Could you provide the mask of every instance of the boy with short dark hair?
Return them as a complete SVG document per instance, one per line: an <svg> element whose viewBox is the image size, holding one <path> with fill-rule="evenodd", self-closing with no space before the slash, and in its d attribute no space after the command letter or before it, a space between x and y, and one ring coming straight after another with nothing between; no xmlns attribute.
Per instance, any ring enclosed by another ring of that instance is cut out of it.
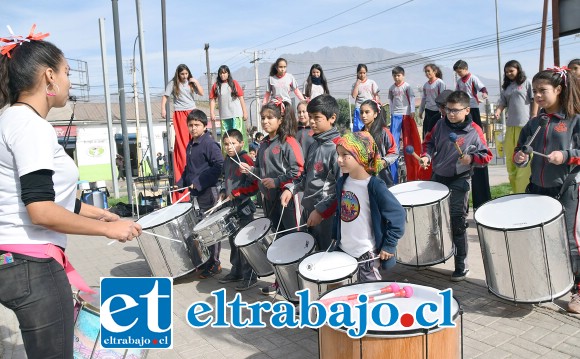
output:
<svg viewBox="0 0 580 359"><path fill-rule="evenodd" d="M301 202L303 209L303 217L307 219L307 224L310 232L316 240L319 250L325 250L331 245L331 235L333 219L337 205L335 188L336 180L339 176L340 172L337 161L336 142L340 136L338 131L334 125L338 115L339 107L336 99L326 93L316 97L308 103L307 108L310 120L310 128L313 132L313 143L306 149L304 170L301 176L292 183L285 186L286 190L282 193L281 200L282 205L286 206L294 194L303 191L303 197Z"/></svg>
<svg viewBox="0 0 580 359"><path fill-rule="evenodd" d="M402 67L396 66L392 71L394 83L389 89L388 96L391 118L390 130L393 136L395 142L405 160L405 164L407 173L407 180L411 181L413 180L422 179L421 175L425 175L424 171L420 171L419 165L412 155L402 150L409 146L413 146L415 152L420 153L421 141L415 120L415 98L412 86L405 81L405 72ZM399 183L398 174L399 163L396 160L391 166L391 173L395 184Z"/></svg>
<svg viewBox="0 0 580 359"><path fill-rule="evenodd" d="M433 129L426 136L423 146L422 162L426 168L432 163L433 169L433 175L432 180L446 185L450 190L450 213L453 241L455 249L455 269L451 277L452 282L464 280L470 270L466 266L466 261L468 246L466 231L466 219L468 211L469 190L474 166L483 167L487 165L492 158L492 154L487 145L481 129L470 117L469 97L465 92L455 91L447 96L445 112L447 116L442 120L437 122ZM457 137L456 143L451 141L450 136L453 132ZM461 156L456 148L455 144L462 150Z"/></svg>
<svg viewBox="0 0 580 359"><path fill-rule="evenodd" d="M379 150L370 133L366 131L347 133L337 141L337 160L343 175L337 180L336 193L339 202L333 234L337 242L336 247L353 257L359 262L358 266L357 281L362 282L381 280L380 267L384 270L390 270L396 263L395 254L398 241L404 234L406 217L406 211L391 192L387 188L386 183L375 175L382 170L382 162Z"/></svg>
<svg viewBox="0 0 580 359"><path fill-rule="evenodd" d="M205 113L198 109L194 109L189 114L187 118L187 125L191 138L186 148L186 165L180 180L179 180L176 187L189 187L190 195L196 198L201 211L204 212L211 208L216 202L218 198L218 191L216 186L222 171L224 160L219 146L213 139L211 135L206 129L207 123L207 117ZM219 254L221 249L221 242L219 242L209 247L210 253L210 257L203 271L199 277L203 279L222 272L219 258Z"/></svg>
<svg viewBox="0 0 580 359"><path fill-rule="evenodd" d="M255 206L250 197L258 192L257 179L249 174L242 174L239 166L237 162L244 162L254 167L254 161L243 149L244 144L243 135L238 129L230 129L222 139L224 148L226 153L223 167L224 171L224 186L220 194L221 199L230 198L229 205L236 209L238 219L239 229L243 228L254 219ZM253 272L251 267L239 249L235 245L234 240L237 232L229 236L229 242L231 251L230 256L230 261L232 265L231 272L218 281L222 283L242 281L235 289L241 291L249 289L253 287L257 284L257 277Z"/></svg>
<svg viewBox="0 0 580 359"><path fill-rule="evenodd" d="M469 97L470 115L474 123L483 128L480 114L479 105L480 101L477 95L480 91L482 95L482 99L486 99L489 95L485 86L478 77L469 72L469 68L467 62L463 60L459 60L454 64L453 69L459 77L457 80L456 90L465 92ZM491 198L488 170L486 166L483 168L475 168L473 176L473 187L478 189L473 194L473 207L476 209Z"/></svg>

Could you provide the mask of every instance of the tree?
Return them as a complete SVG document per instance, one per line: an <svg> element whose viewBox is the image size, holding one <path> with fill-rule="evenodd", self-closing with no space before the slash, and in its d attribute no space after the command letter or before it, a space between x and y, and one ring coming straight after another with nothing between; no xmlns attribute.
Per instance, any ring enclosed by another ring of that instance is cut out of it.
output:
<svg viewBox="0 0 580 359"><path fill-rule="evenodd" d="M342 133L351 128L350 121L351 114L349 108L349 103L347 99L337 99L339 107L339 112L338 117L336 123L337 129Z"/></svg>

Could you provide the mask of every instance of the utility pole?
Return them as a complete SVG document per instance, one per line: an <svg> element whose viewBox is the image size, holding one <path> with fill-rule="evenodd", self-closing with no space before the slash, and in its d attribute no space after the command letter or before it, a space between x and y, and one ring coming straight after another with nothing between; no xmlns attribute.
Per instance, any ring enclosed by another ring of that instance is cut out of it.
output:
<svg viewBox="0 0 580 359"><path fill-rule="evenodd" d="M205 43L204 48L206 55L206 62L207 74L208 88L207 93L209 98L210 93L211 89L211 75L209 57L209 43ZM217 142L217 138L216 123L214 119L210 119L210 120L212 124L212 135L213 137Z"/></svg>
<svg viewBox="0 0 580 359"><path fill-rule="evenodd" d="M258 52L254 50L254 60L249 63L254 63L255 77L255 91L256 103L255 101L256 110L255 108L257 127L259 132L263 131L262 130L261 122L259 118L260 118L260 106L259 85L259 84L258 61L262 59L258 57Z"/></svg>
<svg viewBox="0 0 580 359"><path fill-rule="evenodd" d="M140 134L140 123L139 106L137 86L136 66L135 57L135 49L138 38L138 35L135 39L134 44L132 64L132 76L133 84L132 82L133 90L133 97L135 109L136 127L136 137L137 159L137 172L139 178L143 175L141 163L142 159L141 141Z"/></svg>
<svg viewBox="0 0 580 359"><path fill-rule="evenodd" d="M552 24L553 44L553 48L554 66L560 66L560 60L559 41L560 33L559 4L559 0L552 0Z"/></svg>
<svg viewBox="0 0 580 359"><path fill-rule="evenodd" d="M499 23L498 8L498 4L497 0L495 0L495 6L496 28L496 36L497 54L498 64L499 82L500 90L501 92L502 80L502 74L501 59L500 52L499 29ZM502 127L502 134L506 134L506 128L505 115L503 110L500 116L500 120ZM489 106L489 99L486 102L486 110ZM487 119L488 124L492 123L491 122L489 116Z"/></svg>

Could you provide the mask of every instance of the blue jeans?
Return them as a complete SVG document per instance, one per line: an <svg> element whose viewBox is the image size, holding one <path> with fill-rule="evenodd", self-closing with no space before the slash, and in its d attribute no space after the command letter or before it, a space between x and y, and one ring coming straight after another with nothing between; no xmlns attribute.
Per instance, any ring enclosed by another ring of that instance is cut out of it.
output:
<svg viewBox="0 0 580 359"><path fill-rule="evenodd" d="M73 294L67 277L62 266L52 258L44 259L14 254L14 263L0 265L0 303L14 312L18 318L25 348L28 358L59 359L68 359L73 357L73 329L74 325L73 316Z"/></svg>
<svg viewBox="0 0 580 359"><path fill-rule="evenodd" d="M403 120L403 115L391 114L391 121L390 130L393 136L396 145L398 149L401 149L400 140L402 132ZM399 180L398 175L398 161L395 161L390 167L390 171L393 178L394 183L397 184Z"/></svg>

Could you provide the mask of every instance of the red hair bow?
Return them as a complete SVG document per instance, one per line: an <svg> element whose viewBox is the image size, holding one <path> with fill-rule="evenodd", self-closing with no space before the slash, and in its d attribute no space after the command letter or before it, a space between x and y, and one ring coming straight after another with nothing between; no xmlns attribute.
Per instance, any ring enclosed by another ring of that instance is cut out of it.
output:
<svg viewBox="0 0 580 359"><path fill-rule="evenodd" d="M552 68L548 68L546 69L555 73L559 74L564 81L565 83L567 76L567 71L571 70L566 66L558 67L559 66L555 66Z"/></svg>
<svg viewBox="0 0 580 359"><path fill-rule="evenodd" d="M272 100L272 101L278 108L279 106L282 114L283 116L285 113L285 105L282 98L281 97L277 97Z"/></svg>
<svg viewBox="0 0 580 359"><path fill-rule="evenodd" d="M6 55L11 59L11 51L17 46L25 42L36 41L40 41L49 36L49 33L34 33L37 24L33 24L28 36L24 37L19 35L15 35L10 27L11 26L7 26L9 33L10 31L11 36L4 38L5 37L0 38L0 43L5 43L1 48L0 55Z"/></svg>

